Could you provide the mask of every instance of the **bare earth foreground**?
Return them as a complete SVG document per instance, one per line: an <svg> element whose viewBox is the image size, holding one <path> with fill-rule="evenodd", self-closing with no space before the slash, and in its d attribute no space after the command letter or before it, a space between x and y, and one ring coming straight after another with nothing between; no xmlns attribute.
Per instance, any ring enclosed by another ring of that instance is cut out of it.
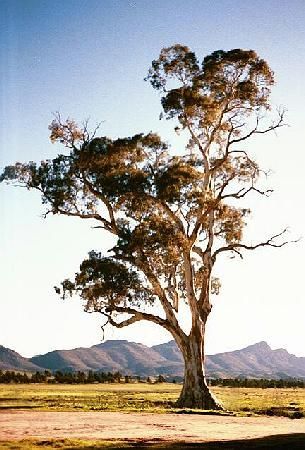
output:
<svg viewBox="0 0 305 450"><path fill-rule="evenodd" d="M266 436L283 435L298 433L305 433L305 419L295 420L279 417L240 417L209 415L169 414L149 414L109 412L60 412L14 411L0 411L0 440L18 440L28 438L79 438L86 439L119 440L130 442L180 442L207 442L257 438Z"/></svg>

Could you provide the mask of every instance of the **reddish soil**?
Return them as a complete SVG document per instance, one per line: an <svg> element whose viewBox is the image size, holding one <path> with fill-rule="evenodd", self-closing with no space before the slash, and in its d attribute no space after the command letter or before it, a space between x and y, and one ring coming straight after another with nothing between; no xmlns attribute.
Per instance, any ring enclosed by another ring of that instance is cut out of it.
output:
<svg viewBox="0 0 305 450"><path fill-rule="evenodd" d="M248 439L274 435L280 435L296 433L305 433L305 419L295 420L277 417L240 417L209 415L155 414L104 412L54 412L14 411L9 410L0 412L0 440L16 440L28 438L75 438L108 440L141 441L151 442L156 441L171 442L175 441L194 442L202 442L227 440Z"/></svg>

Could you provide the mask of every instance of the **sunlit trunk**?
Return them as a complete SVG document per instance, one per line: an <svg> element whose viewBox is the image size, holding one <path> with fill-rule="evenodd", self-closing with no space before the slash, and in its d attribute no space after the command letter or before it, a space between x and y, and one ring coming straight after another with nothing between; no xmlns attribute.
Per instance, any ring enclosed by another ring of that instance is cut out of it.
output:
<svg viewBox="0 0 305 450"><path fill-rule="evenodd" d="M207 385L204 368L204 325L199 323L194 327L187 342L184 346L182 353L184 358L185 365L184 382L180 396L177 402L178 407L199 409L214 410L224 409L221 405L210 391Z"/></svg>

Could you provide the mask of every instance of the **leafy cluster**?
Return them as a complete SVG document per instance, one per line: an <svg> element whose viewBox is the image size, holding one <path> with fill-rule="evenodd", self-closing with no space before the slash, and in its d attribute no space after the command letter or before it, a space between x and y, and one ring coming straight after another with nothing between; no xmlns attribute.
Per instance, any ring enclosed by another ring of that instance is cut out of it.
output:
<svg viewBox="0 0 305 450"><path fill-rule="evenodd" d="M101 312L109 310L118 306L124 306L128 305L137 306L153 303L154 299L153 293L142 284L144 284L138 272L110 257L104 257L99 253L91 251L87 259L82 262L80 266L80 271L76 275L73 281L67 279L62 282L62 288L63 297L78 292L81 298L85 299L85 311L92 312ZM56 287L56 291L60 294L62 289Z"/></svg>
<svg viewBox="0 0 305 450"><path fill-rule="evenodd" d="M244 117L261 108L268 108L268 98L270 91L270 87L274 82L273 74L266 62L253 51L236 49L228 51L218 50L207 56L200 65L194 52L184 46L176 45L162 50L158 59L153 61L147 78L155 89L159 90L163 93L161 101L165 114L167 118L177 117L182 127L188 127L188 122L194 123L203 130L207 127L212 127L219 118L220 111L228 114L228 120L223 122L222 126L218 129L218 133L225 132L230 128L230 118L239 120Z"/></svg>

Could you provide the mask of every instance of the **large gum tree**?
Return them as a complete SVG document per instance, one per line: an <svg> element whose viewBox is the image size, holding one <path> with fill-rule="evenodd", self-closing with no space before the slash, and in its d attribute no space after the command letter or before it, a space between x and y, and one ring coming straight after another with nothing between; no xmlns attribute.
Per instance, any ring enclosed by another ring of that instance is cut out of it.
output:
<svg viewBox="0 0 305 450"><path fill-rule="evenodd" d="M188 137L184 153L175 152L156 134L142 134L115 140L108 137L98 137L96 132L89 134L87 124L80 127L72 120L62 120L58 114L50 125L51 141L63 144L68 150L51 160L42 161L40 165L19 163L5 168L1 178L40 191L48 212L95 220L96 227L116 236L116 245L107 253L91 251L72 280L64 280L57 291L63 295L75 293L85 301L85 311L101 313L112 326L121 328L139 321L150 321L166 329L174 338L183 356L185 364L184 384L177 404L181 407L212 409L223 408L207 387L204 368L204 343L206 323L211 311L211 294L218 293L220 282L213 275L213 268L218 258L227 253L242 257L243 252L265 246L280 247L286 243L283 238L284 231L255 244L244 242L243 231L249 210L245 205L247 194L268 195L269 191L261 190L257 184L261 169L245 147L247 141L259 134L267 134L283 125L283 114L279 110L275 119L267 120L270 108L268 98L274 79L268 64L252 50L215 51L199 63L194 53L186 46L176 45L164 49L153 63L146 78L161 95L164 118L173 120L176 131ZM179 314L182 303L189 309L190 327L186 332Z"/></svg>

